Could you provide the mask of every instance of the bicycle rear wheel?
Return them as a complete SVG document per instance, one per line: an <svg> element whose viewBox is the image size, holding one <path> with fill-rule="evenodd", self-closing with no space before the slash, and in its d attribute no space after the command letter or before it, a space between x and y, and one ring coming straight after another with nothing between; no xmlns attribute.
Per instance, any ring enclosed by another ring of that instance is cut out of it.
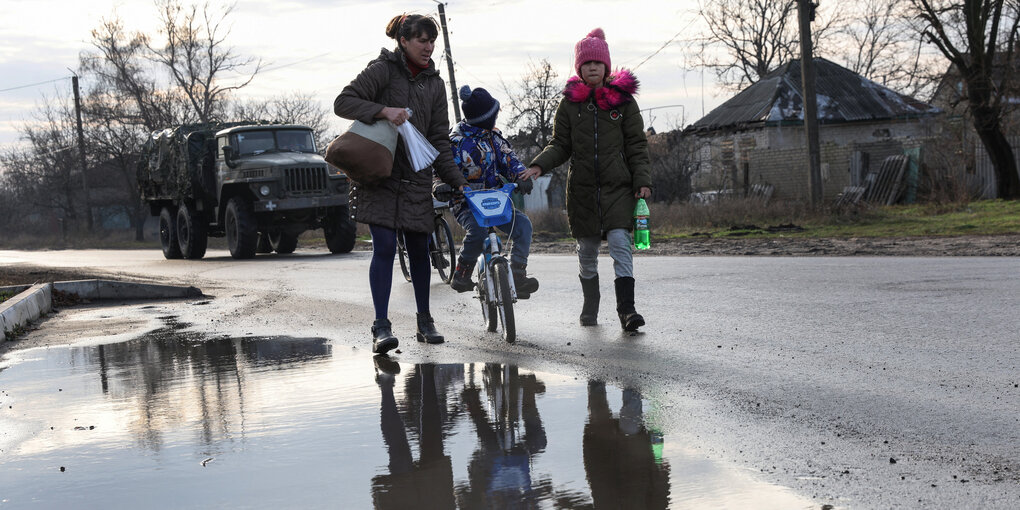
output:
<svg viewBox="0 0 1020 510"><path fill-rule="evenodd" d="M499 260L494 266L494 279L496 294L498 300L496 306L498 310L501 327L501 336L506 342L511 343L515 342L516 336L515 320L513 306L513 298L510 285L510 273L509 266L506 260Z"/></svg>
<svg viewBox="0 0 1020 510"><path fill-rule="evenodd" d="M498 322L498 317L495 300L496 292L490 292L491 283L488 278L489 273L480 268L477 275L477 283L476 288L477 292L477 296L481 305L483 320L486 326L487 331L494 332L497 330ZM479 261L480 266L485 263L483 259ZM489 298L493 295L493 299Z"/></svg>
<svg viewBox="0 0 1020 510"><path fill-rule="evenodd" d="M397 249L401 271L407 283L411 281L411 276L409 268L409 261L403 234L403 230L397 230Z"/></svg>
<svg viewBox="0 0 1020 510"><path fill-rule="evenodd" d="M448 284L452 282L455 269L456 258L455 247L452 231L449 224L443 216L437 216L436 220L436 224L430 248L432 262L438 271L442 281Z"/></svg>

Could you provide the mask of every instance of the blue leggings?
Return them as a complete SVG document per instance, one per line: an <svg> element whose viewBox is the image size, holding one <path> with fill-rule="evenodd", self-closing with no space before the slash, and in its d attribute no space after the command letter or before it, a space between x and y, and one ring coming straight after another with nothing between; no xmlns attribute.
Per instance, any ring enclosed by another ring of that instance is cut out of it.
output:
<svg viewBox="0 0 1020 510"><path fill-rule="evenodd" d="M376 319L388 319L388 304L392 285L393 265L396 252L396 230L376 225L370 225L373 247L373 254L370 266L369 277ZM418 313L429 313L429 299L431 271L428 244L429 234L416 232L403 232Z"/></svg>

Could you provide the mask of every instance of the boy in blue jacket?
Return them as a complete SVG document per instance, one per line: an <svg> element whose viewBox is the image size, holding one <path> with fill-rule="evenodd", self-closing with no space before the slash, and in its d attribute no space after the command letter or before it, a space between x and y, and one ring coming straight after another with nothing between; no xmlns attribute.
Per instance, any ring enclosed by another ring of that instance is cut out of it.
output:
<svg viewBox="0 0 1020 510"><path fill-rule="evenodd" d="M533 184L529 178L519 178L527 169L518 159L509 143L494 126L499 109L499 103L483 88L472 89L465 85L459 91L464 118L450 134L451 146L455 162L461 169L472 190L498 188L502 186L501 177L511 182L517 182L520 190L525 193L529 193ZM471 274L482 251L488 229L478 225L465 200L453 207L453 212L466 233L458 259L451 287L459 292L471 291L475 285L471 278ZM526 299L539 288L539 280L528 276L526 271L533 230L529 219L521 210L515 210L512 222L496 228L510 235L513 244L510 256L512 274L519 299Z"/></svg>

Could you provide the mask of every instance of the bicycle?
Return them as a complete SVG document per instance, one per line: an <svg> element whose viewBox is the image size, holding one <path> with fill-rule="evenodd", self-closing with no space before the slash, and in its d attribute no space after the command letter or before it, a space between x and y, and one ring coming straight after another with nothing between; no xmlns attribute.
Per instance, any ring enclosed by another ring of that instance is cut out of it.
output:
<svg viewBox="0 0 1020 510"><path fill-rule="evenodd" d="M465 190L464 194L471 211L479 225L487 228L488 236L483 245L483 252L477 265L477 296L480 302L484 321L489 332L495 332L501 325L501 336L508 344L516 341L516 332L513 305L518 299L508 257L504 254L509 250L509 243L505 246L496 230L496 226L508 224L514 219L514 205L509 197L518 184L508 183L500 188L480 190Z"/></svg>
<svg viewBox="0 0 1020 510"><path fill-rule="evenodd" d="M444 283L449 284L453 279L456 257L456 247L451 228L443 213L450 208L450 201L443 201L433 198L434 208L434 228L429 238L430 259L433 267L438 271L441 279ZM397 249L401 271L406 281L411 282L411 277L404 239L402 231L398 231L397 240Z"/></svg>

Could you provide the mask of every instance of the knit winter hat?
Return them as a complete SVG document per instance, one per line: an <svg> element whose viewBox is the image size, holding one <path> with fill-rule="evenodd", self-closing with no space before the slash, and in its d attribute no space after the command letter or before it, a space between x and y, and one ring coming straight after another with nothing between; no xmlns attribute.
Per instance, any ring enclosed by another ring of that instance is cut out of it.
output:
<svg viewBox="0 0 1020 510"><path fill-rule="evenodd" d="M605 63L607 76L611 70L611 63L608 45L605 40L605 34L601 28L596 28L588 34L586 38L580 40L575 46L575 71L580 77L580 67L585 63L591 61L596 61Z"/></svg>
<svg viewBox="0 0 1020 510"><path fill-rule="evenodd" d="M495 122L500 105L498 101L491 96L484 88L476 88L472 90L469 86L465 85L459 89L459 95L462 101L461 104L466 123L478 127L490 130L494 128Z"/></svg>

